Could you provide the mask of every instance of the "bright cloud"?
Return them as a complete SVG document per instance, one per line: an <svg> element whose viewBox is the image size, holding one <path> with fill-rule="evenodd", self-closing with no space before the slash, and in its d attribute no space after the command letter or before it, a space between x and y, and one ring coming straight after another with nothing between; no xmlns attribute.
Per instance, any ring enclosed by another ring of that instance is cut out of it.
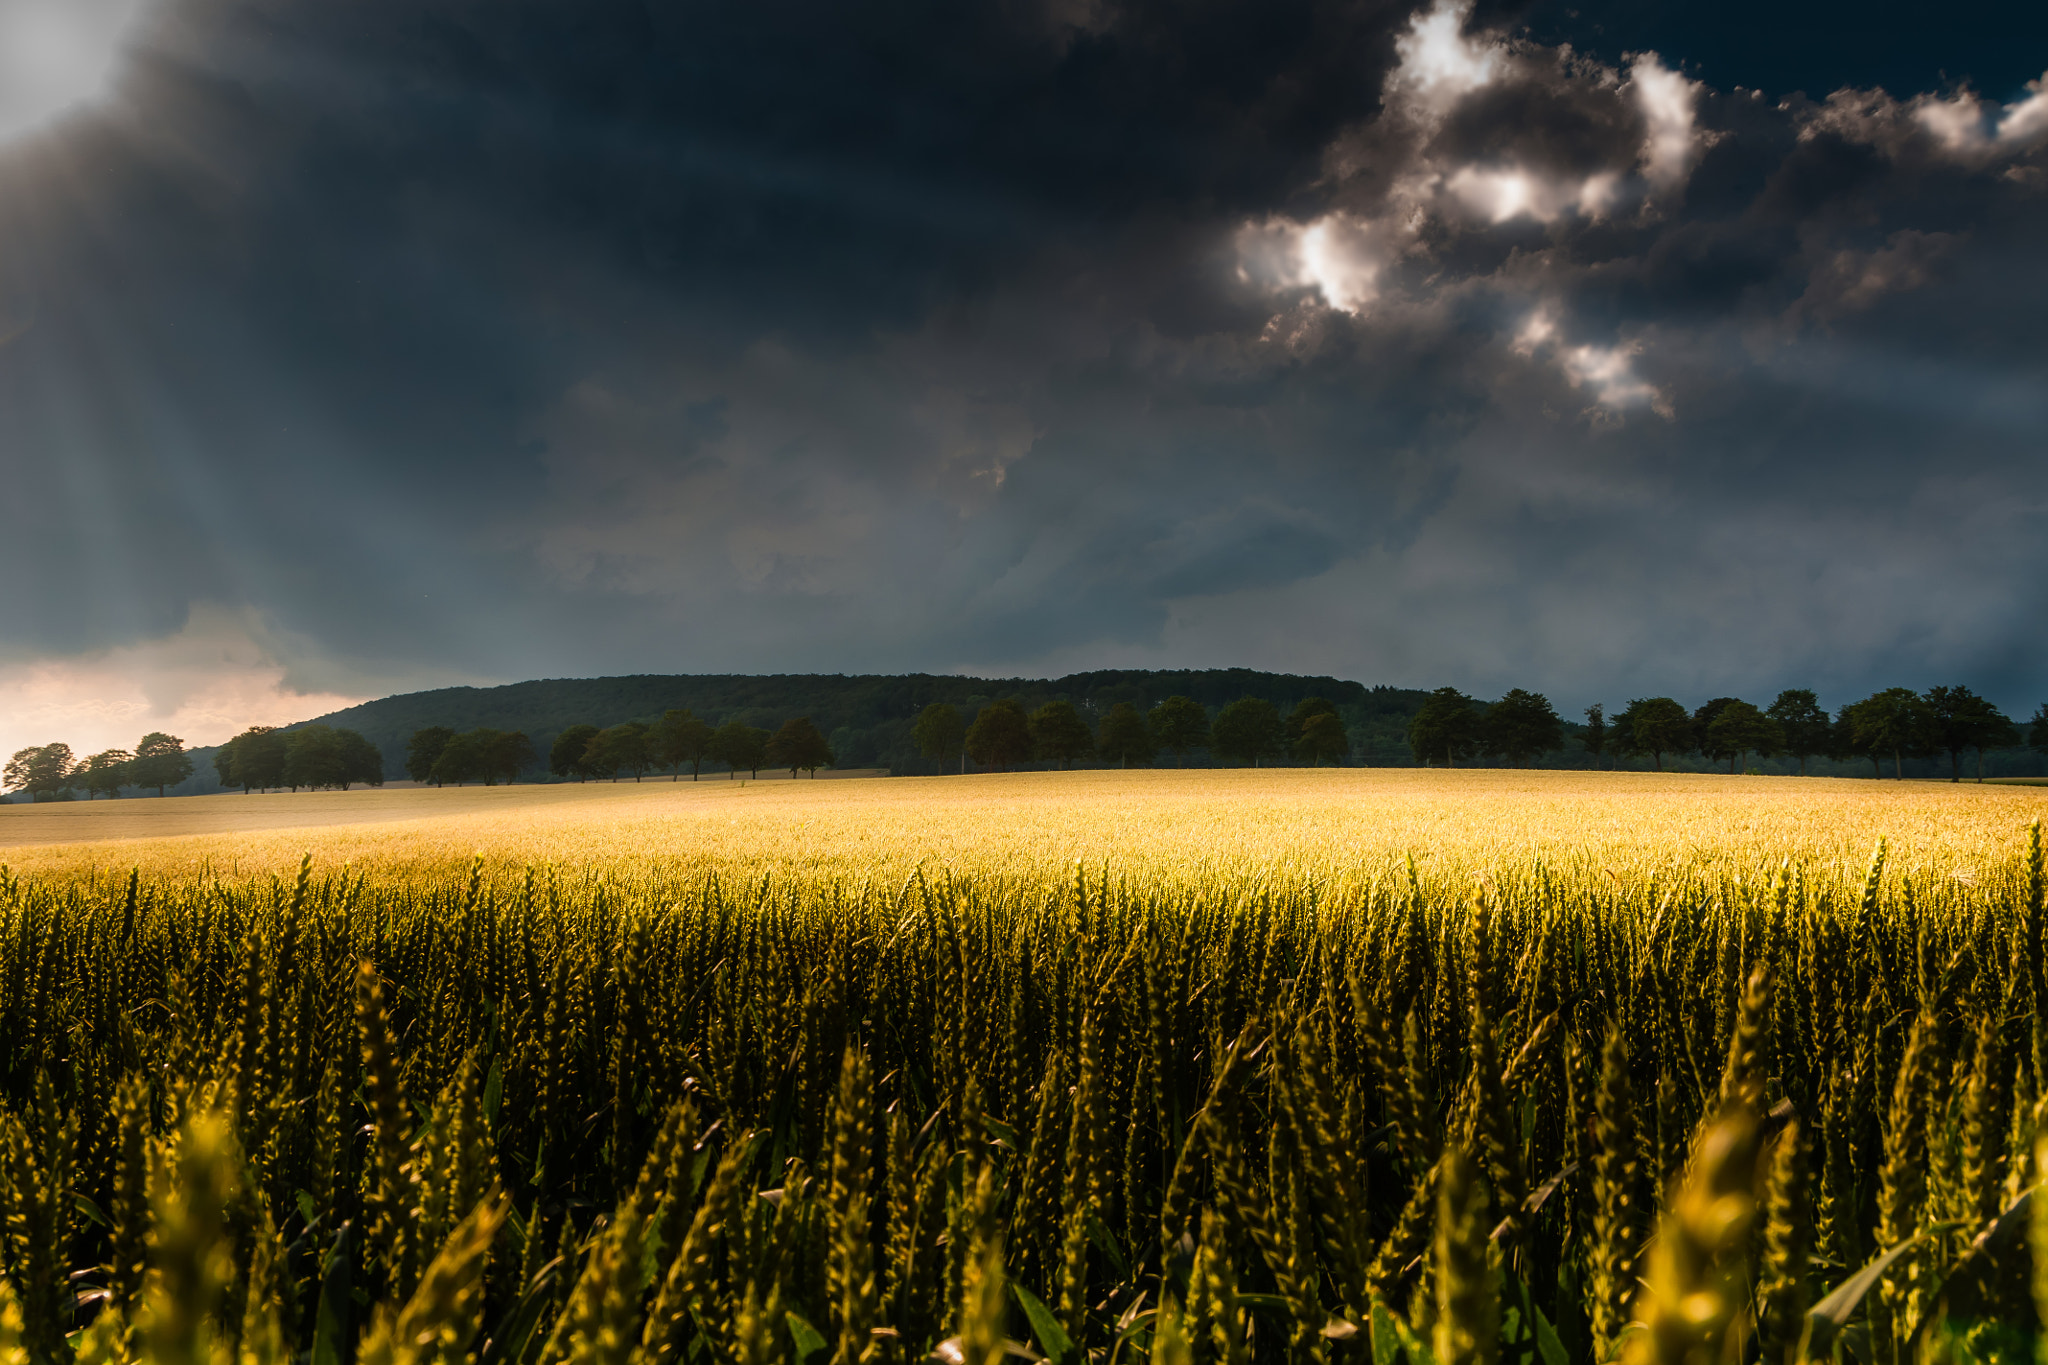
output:
<svg viewBox="0 0 2048 1365"><path fill-rule="evenodd" d="M1438 0L1432 9L1413 18L1409 31L1395 42L1401 62L1389 84L1416 97L1423 105L1441 110L1494 79L1502 59L1498 44L1466 38L1464 29L1472 8L1468 0Z"/></svg>
<svg viewBox="0 0 2048 1365"><path fill-rule="evenodd" d="M287 668L260 625L242 614L200 605L177 635L89 655L0 666L0 755L51 742L66 742L79 757L108 748L131 749L143 734L159 729L176 735L192 747L216 744L252 725L293 723L359 703L366 697L291 688Z"/></svg>
<svg viewBox="0 0 2048 1365"><path fill-rule="evenodd" d="M1654 188L1665 191L1683 182L1688 175L1697 139L1695 131L1695 101L1700 84L1664 67L1655 52L1640 55L1630 67L1629 87L1646 126L1642 165L1645 176Z"/></svg>

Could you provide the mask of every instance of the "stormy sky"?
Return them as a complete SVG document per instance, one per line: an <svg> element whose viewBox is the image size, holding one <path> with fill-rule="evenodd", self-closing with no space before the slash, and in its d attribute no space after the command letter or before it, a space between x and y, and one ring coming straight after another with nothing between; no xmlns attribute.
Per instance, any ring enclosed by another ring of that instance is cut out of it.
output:
<svg viewBox="0 0 2048 1365"><path fill-rule="evenodd" d="M1097 666L1246 666L1408 685L1543 689L1563 708L1665 692L1690 701L1813 685L1832 706L1884 685L1966 681L2024 717L2048 688L2048 21L2038 7L1719 6L1102 0L706 5L610 0L0 0L0 751L59 737L84 750L170 724L195 743L416 686L647 671L958 671L1044 675Z"/></svg>

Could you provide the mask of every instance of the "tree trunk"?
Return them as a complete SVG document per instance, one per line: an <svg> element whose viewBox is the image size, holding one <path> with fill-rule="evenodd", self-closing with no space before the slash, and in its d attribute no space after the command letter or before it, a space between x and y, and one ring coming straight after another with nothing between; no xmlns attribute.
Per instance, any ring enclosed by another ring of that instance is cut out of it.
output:
<svg viewBox="0 0 2048 1365"><path fill-rule="evenodd" d="M1977 770L1976 779L1979 784L1982 784L1984 780L1983 772L1984 756L1984 748L1980 745L1977 751Z"/></svg>
<svg viewBox="0 0 2048 1365"><path fill-rule="evenodd" d="M1902 758L1902 751L1895 749L1895 779L1903 781Z"/></svg>
<svg viewBox="0 0 2048 1365"><path fill-rule="evenodd" d="M1959 783L1960 765L1960 749L1951 749L1952 765L1952 783Z"/></svg>

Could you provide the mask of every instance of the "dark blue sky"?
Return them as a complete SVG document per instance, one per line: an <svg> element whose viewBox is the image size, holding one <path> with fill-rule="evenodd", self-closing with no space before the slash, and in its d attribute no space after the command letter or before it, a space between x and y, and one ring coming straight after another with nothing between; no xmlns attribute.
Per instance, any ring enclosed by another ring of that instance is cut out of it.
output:
<svg viewBox="0 0 2048 1365"><path fill-rule="evenodd" d="M441 682L634 671L1064 670L1095 665L1244 665L1476 690L1534 686L1566 705L1816 686L1832 704L1889 683L1971 682L2024 714L2043 694L2048 318L2048 32L2037 9L1586 5L1482 6L1254 2L690 6L525 0L158 0L134 21L107 94L0 146L0 451L10 514L0 573L0 706L147 678L144 700L91 705L215 728L246 712Z"/></svg>

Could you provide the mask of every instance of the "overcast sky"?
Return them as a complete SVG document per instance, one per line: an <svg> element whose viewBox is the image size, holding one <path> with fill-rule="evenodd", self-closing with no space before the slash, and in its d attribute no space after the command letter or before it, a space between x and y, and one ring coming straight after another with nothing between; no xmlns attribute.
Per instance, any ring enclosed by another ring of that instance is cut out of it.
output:
<svg viewBox="0 0 2048 1365"><path fill-rule="evenodd" d="M1666 692L1688 702L1812 685L1834 706L1883 685L1966 681L2024 717L2048 692L2048 25L2041 7L1819 5L1133 3L647 5L637 0L158 0L0 0L0 751L55 738L89 750L164 723L195 743L419 686L647 671L956 671L1049 674L1096 666L1246 666L1407 685L1542 689L1564 709Z"/></svg>

